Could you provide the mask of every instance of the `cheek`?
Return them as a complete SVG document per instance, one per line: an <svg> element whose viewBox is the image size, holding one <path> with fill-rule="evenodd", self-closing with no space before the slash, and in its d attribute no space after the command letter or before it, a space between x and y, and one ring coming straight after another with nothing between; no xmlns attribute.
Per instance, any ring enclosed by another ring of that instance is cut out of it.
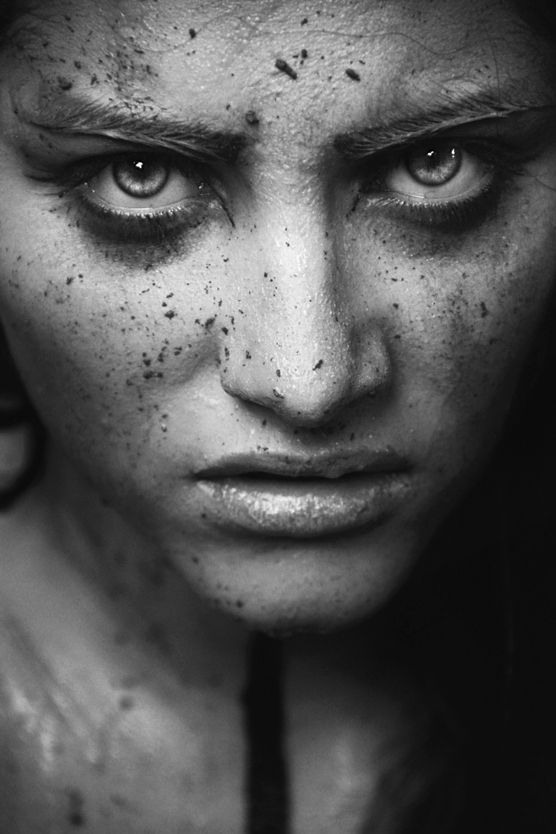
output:
<svg viewBox="0 0 556 834"><path fill-rule="evenodd" d="M351 249L345 252L351 290L361 316L361 328L367 321L380 320L393 363L393 390L400 416L403 410L413 409L416 423L440 436L466 438L475 447L484 441L485 435L503 420L512 399L512 395L552 293L556 246L553 225L538 222L525 236L522 229L493 228L455 241L427 232L411 232L382 223L382 228L357 229L351 236Z"/></svg>
<svg viewBox="0 0 556 834"><path fill-rule="evenodd" d="M105 461L119 448L138 449L144 446L156 425L159 431L164 422L165 406L178 390L194 392L198 375L208 363L215 364L214 332L222 315L218 273L212 270L207 281L206 263L191 262L186 269L172 266L163 270L150 269L131 272L106 261L101 272L91 257L70 263L25 257L14 250L0 265L0 273L6 278L2 292L3 321L14 357L33 401L51 433L80 456L93 451Z"/></svg>

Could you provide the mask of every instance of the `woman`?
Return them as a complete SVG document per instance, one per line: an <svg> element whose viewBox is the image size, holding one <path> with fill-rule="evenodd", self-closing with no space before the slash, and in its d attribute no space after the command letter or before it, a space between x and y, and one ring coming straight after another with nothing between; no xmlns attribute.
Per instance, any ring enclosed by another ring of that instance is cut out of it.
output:
<svg viewBox="0 0 556 834"><path fill-rule="evenodd" d="M443 604L480 609L492 586L473 587L481 521L493 511L463 502L492 456L547 315L556 259L556 164L553 48L544 25L510 3L407 0L265 4L244 0L227 3L23 1L7 14L0 61L1 323L13 362L45 433L43 471L2 516L2 603L4 800L2 830L122 832L395 832L479 829L465 814L474 776L466 771L467 724L487 728L488 709L461 717L478 692L454 667L490 675L480 642L457 630ZM433 686L441 633L450 634L449 653ZM469 664L463 647L467 638L478 656ZM256 631L288 639L250 638Z"/></svg>

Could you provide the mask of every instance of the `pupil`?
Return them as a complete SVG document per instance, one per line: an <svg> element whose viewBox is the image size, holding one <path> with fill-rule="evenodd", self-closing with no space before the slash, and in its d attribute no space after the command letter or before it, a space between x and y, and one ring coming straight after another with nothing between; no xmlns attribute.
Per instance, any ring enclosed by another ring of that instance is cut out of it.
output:
<svg viewBox="0 0 556 834"><path fill-rule="evenodd" d="M169 176L169 171L167 166L156 160L144 159L126 160L115 163L113 169L114 179L120 189L130 196L143 199L154 197L164 188Z"/></svg>
<svg viewBox="0 0 556 834"><path fill-rule="evenodd" d="M413 152L406 163L408 171L414 179L424 185L431 186L438 186L447 183L457 174L461 166L461 152L458 147L449 146L442 148L435 148L424 151Z"/></svg>

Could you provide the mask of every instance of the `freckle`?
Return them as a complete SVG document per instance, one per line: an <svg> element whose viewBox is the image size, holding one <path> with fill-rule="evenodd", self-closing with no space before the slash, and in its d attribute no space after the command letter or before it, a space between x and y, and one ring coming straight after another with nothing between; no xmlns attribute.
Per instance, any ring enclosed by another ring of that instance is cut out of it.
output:
<svg viewBox="0 0 556 834"><path fill-rule="evenodd" d="M235 604L238 609L240 609L244 607L244 605L243 601L237 599Z"/></svg>
<svg viewBox="0 0 556 834"><path fill-rule="evenodd" d="M488 316L489 315L489 311L485 303L481 301L481 317L484 318Z"/></svg>
<svg viewBox="0 0 556 834"><path fill-rule="evenodd" d="M228 328L226 327L222 327L221 330L226 336L229 332Z"/></svg>
<svg viewBox="0 0 556 834"><path fill-rule="evenodd" d="M197 33L195 29L193 28L189 28L189 35L191 39L194 39L196 37Z"/></svg>
<svg viewBox="0 0 556 834"><path fill-rule="evenodd" d="M170 310L165 313L164 312L164 316L168 318L168 319L172 319L176 316L176 312L174 310Z"/></svg>
<svg viewBox="0 0 556 834"><path fill-rule="evenodd" d="M347 76L351 79L355 81L361 81L360 76L356 71L351 68L346 68L345 72Z"/></svg>
<svg viewBox="0 0 556 834"><path fill-rule="evenodd" d="M209 330L212 326L214 324L215 318L216 317L213 317L209 318L205 321L203 326L205 330Z"/></svg>
<svg viewBox="0 0 556 834"><path fill-rule="evenodd" d="M248 359L248 360L252 358L252 357L251 353L247 350L245 352L245 358Z"/></svg>
<svg viewBox="0 0 556 834"><path fill-rule="evenodd" d="M393 307L396 309L400 308L399 307L399 303L393 303Z"/></svg>
<svg viewBox="0 0 556 834"><path fill-rule="evenodd" d="M277 377L281 377L281 371L280 369L276 369L276 375Z"/></svg>
<svg viewBox="0 0 556 834"><path fill-rule="evenodd" d="M57 80L60 88L65 91L70 90L73 86L73 82L69 79L65 77L61 76L59 76Z"/></svg>
<svg viewBox="0 0 556 834"><path fill-rule="evenodd" d="M323 360L321 359L314 365L313 370L314 371L319 370L323 365Z"/></svg>

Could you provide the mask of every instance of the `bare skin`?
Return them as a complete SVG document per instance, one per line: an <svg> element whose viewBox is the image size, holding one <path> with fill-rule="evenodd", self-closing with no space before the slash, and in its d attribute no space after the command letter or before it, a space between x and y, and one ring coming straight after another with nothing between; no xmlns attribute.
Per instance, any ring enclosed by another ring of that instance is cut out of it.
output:
<svg viewBox="0 0 556 834"><path fill-rule="evenodd" d="M27 833L64 831L238 834L245 830L245 743L241 702L249 632L258 628L286 635L319 634L364 621L358 630L319 637L293 636L286 643L287 748L294 834L406 830L401 798L385 810L383 784L421 744L430 715L412 682L381 659L371 621L403 584L439 526L472 483L496 441L551 292L556 256L556 171L550 50L494 2L299 3L285 0L267 9L247 0L220 4L74 2L48 0L21 17L0 57L0 184L13 198L0 205L0 317L16 364L49 434L45 476L2 520L3 713L10 734L3 763L8 787L1 825Z"/></svg>

